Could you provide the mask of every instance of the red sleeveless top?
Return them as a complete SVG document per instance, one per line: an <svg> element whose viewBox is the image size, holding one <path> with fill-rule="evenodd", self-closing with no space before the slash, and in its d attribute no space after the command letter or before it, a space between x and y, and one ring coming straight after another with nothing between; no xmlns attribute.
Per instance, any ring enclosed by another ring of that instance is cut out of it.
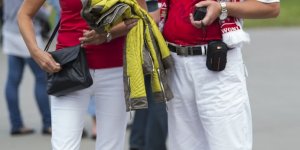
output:
<svg viewBox="0 0 300 150"><path fill-rule="evenodd" d="M79 38L83 36L83 29L90 29L85 21L81 16L80 13L82 6L81 0L60 0L61 10L61 23L60 28L58 31L58 36L56 48L57 49L73 46L80 44ZM118 67L124 65L122 60L123 56L123 50L125 37L121 37L113 40L111 42L98 45L89 46L85 48L87 57L88 64L91 69L96 69L105 68Z"/></svg>

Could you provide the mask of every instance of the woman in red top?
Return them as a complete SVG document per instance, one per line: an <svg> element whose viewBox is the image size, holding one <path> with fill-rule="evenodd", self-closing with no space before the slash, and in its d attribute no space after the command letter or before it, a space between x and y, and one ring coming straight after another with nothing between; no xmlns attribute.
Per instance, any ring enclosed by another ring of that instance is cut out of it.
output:
<svg viewBox="0 0 300 150"><path fill-rule="evenodd" d="M110 32L106 34L98 34L94 31L89 29L88 25L81 17L80 13L82 5L80 0L60 0L61 10L61 22L57 42L56 49L59 49L77 45L81 43L85 47L87 59L91 74L93 78L94 84L89 88L73 92L67 95L57 97L51 96L52 134L52 147L56 150L76 150L80 148L80 143L82 131L84 124L84 118L90 97L94 96L96 103L96 114L97 122L101 122L97 127L97 135L96 150L124 150L125 135L127 120L127 114L125 110L125 104L123 86L122 53L124 44L124 35L136 24L136 20L130 20L121 23L112 28ZM49 53L43 51L37 44L34 31L32 24L32 19L38 10L46 0L25 0L18 14L18 21L21 32L33 59L39 64L41 68L50 73L58 72L61 68L60 64L56 63ZM144 7L145 3L144 0L138 0Z"/></svg>

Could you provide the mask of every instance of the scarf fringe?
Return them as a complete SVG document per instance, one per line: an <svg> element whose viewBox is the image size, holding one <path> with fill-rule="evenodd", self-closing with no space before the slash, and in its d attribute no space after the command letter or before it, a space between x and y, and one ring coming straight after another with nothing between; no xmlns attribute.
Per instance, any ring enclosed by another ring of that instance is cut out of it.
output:
<svg viewBox="0 0 300 150"><path fill-rule="evenodd" d="M223 42L226 43L229 48L232 48L237 47L242 44L249 43L250 41L250 37L248 33L246 33L242 28L239 30L233 31L225 33L222 34Z"/></svg>

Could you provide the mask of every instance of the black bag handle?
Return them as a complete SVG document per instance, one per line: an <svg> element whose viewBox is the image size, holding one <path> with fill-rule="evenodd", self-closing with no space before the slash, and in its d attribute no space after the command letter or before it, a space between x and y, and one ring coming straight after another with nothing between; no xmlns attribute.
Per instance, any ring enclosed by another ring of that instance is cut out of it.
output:
<svg viewBox="0 0 300 150"><path fill-rule="evenodd" d="M50 46L58 30L59 29L61 20L59 20L57 24L50 37L44 49L44 51L48 52Z"/></svg>

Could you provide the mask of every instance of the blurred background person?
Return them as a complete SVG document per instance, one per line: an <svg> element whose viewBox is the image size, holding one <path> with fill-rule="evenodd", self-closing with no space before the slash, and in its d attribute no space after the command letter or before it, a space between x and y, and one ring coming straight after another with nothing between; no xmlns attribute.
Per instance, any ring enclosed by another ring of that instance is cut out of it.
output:
<svg viewBox="0 0 300 150"><path fill-rule="evenodd" d="M49 100L48 96L46 92L46 75L44 71L40 69L40 68L30 56L30 55L19 31L17 20L17 13L20 7L24 0L3 0L3 18L4 22L2 30L3 36L3 52L7 55L8 65L8 71L6 83L5 88L5 94L11 127L10 135L19 135L30 134L34 132L34 130L30 128L25 127L21 114L19 106L19 86L22 80L25 65L27 64L30 68L35 78L35 87L34 92L37 104L42 117L42 134L51 134L51 122ZM37 30L36 31L37 41L39 46L43 47L43 42L41 34L41 26L39 20L48 20L49 12L46 12L44 9L38 12L34 20L34 26Z"/></svg>
<svg viewBox="0 0 300 150"><path fill-rule="evenodd" d="M55 14L55 18L54 23L57 23L59 21L61 10L59 2L59 0L48 0L47 3L51 5L54 10Z"/></svg>
<svg viewBox="0 0 300 150"><path fill-rule="evenodd" d="M129 142L130 146L130 150L166 150L166 143L168 128L166 107L165 103L156 103L154 98L152 95L151 84L151 80L150 76L145 76L145 82L147 93L148 105L149 103L148 109L143 109L135 111L134 119L131 126L131 132ZM157 12L158 8L158 4L157 0L146 0L147 7L150 14Z"/></svg>
<svg viewBox="0 0 300 150"><path fill-rule="evenodd" d="M3 18L3 0L0 0L0 28L2 31ZM2 45L2 32L0 34L0 42Z"/></svg>
<svg viewBox="0 0 300 150"><path fill-rule="evenodd" d="M95 108L96 104L94 98L95 97L91 97L90 102L88 108L88 112L91 117L92 121L92 133L91 138L94 140L96 140L97 135L97 131L96 118L96 106Z"/></svg>
<svg viewBox="0 0 300 150"><path fill-rule="evenodd" d="M166 106L165 103L156 103L154 99L153 98L150 83L151 80L149 76L145 78L146 87L147 93L148 105L148 109L144 109L138 110L135 111L134 119L131 126L131 130L129 142L130 148L130 150L166 150L166 142L168 129L167 118Z"/></svg>

